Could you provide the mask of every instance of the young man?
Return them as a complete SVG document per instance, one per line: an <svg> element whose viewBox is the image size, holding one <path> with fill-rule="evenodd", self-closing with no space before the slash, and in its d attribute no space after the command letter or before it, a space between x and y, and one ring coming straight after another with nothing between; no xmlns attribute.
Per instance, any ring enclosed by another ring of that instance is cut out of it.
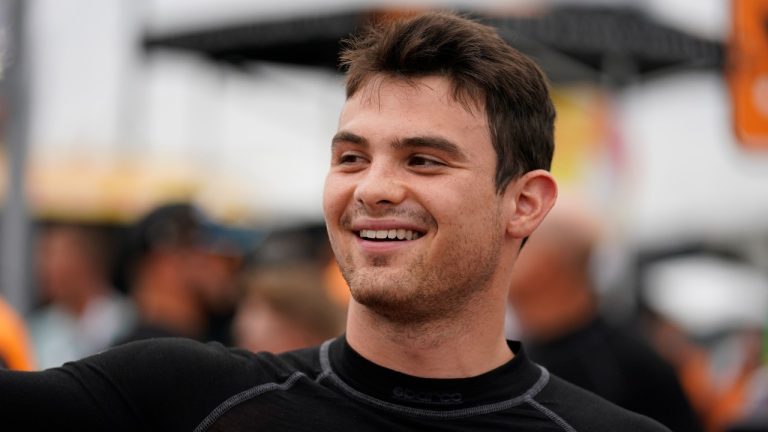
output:
<svg viewBox="0 0 768 432"><path fill-rule="evenodd" d="M556 185L547 170L553 150L552 131L554 113L542 74L534 64L504 43L492 29L448 14L430 13L379 28L351 43L343 58L348 68L347 99L332 146L332 162L325 186L324 209L331 244L352 292L346 335L317 347L280 355L255 354L177 339L132 344L59 368L29 376L6 374L0 378L0 406L5 414L28 422L116 430L267 430L271 431L412 430L663 431L663 427L646 418L621 409L560 380L527 359L519 344L504 341L503 322L510 271L524 238L534 230L555 201Z"/></svg>

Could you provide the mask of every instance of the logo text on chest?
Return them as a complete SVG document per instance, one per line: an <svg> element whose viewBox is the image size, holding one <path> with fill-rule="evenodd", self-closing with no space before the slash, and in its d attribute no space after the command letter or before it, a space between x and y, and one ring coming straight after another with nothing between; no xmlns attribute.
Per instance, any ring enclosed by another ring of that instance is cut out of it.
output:
<svg viewBox="0 0 768 432"><path fill-rule="evenodd" d="M414 390L412 389L401 387L395 387L392 391L392 397L399 400L441 405L456 404L462 403L462 394L458 392L438 392Z"/></svg>

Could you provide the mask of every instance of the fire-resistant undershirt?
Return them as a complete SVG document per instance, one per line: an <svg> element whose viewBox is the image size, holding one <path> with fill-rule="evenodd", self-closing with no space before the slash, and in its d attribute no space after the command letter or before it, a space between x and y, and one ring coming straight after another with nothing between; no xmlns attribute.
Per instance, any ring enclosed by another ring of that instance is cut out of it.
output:
<svg viewBox="0 0 768 432"><path fill-rule="evenodd" d="M378 366L359 355L341 337L316 347L279 355L264 353L255 354L214 343L205 344L183 339L158 339L127 344L85 359L41 372L0 372L0 419L13 430L54 429L128 431L424 431L474 431L489 430L592 432L609 431L637 432L668 431L656 422L613 405L550 374L546 370L527 359L519 343L509 342L516 358L501 367L476 377L456 379L427 379L410 376Z"/></svg>

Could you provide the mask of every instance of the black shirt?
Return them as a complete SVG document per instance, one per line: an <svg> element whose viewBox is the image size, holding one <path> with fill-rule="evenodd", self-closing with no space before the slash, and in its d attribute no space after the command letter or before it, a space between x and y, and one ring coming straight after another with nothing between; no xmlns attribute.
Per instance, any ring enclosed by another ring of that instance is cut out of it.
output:
<svg viewBox="0 0 768 432"><path fill-rule="evenodd" d="M543 368L528 360L519 343L509 342L516 358L501 367L476 377L457 379L427 379L410 376L381 367L361 357L341 337L320 346L278 355L225 348L217 343L204 344L184 339L157 339L127 344L61 367L33 373L0 371L0 416L12 430L31 430L43 428L74 428L79 430L240 431L364 431L421 430L465 431L469 430L602 431L650 432L668 430L654 421L623 409L551 375Z"/></svg>
<svg viewBox="0 0 768 432"><path fill-rule="evenodd" d="M595 319L586 325L556 339L543 342L525 342L531 359L558 376L629 410L651 417L675 431L694 432L703 430L696 415L687 398L672 366L665 361L637 334L609 324L601 319Z"/></svg>

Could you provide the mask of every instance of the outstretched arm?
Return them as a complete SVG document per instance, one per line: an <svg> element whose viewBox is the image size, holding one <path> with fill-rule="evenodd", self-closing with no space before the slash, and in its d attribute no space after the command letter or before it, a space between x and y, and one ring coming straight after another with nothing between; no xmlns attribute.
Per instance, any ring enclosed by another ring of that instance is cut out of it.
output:
<svg viewBox="0 0 768 432"><path fill-rule="evenodd" d="M71 363L61 367L38 372L0 371L0 416L5 424L15 425L10 430L66 430L72 428L83 430L142 430L142 426L137 424L126 403L109 383L109 379L90 358L79 362Z"/></svg>
<svg viewBox="0 0 768 432"><path fill-rule="evenodd" d="M86 430L134 431L139 430L192 430L208 413L229 396L250 386L245 376L259 376L248 371L254 364L249 355L241 351L229 350L218 344L205 344L183 339L157 339L127 344L61 367L35 372L0 371L0 417L4 424L17 424L19 430L67 430L71 429Z"/></svg>

